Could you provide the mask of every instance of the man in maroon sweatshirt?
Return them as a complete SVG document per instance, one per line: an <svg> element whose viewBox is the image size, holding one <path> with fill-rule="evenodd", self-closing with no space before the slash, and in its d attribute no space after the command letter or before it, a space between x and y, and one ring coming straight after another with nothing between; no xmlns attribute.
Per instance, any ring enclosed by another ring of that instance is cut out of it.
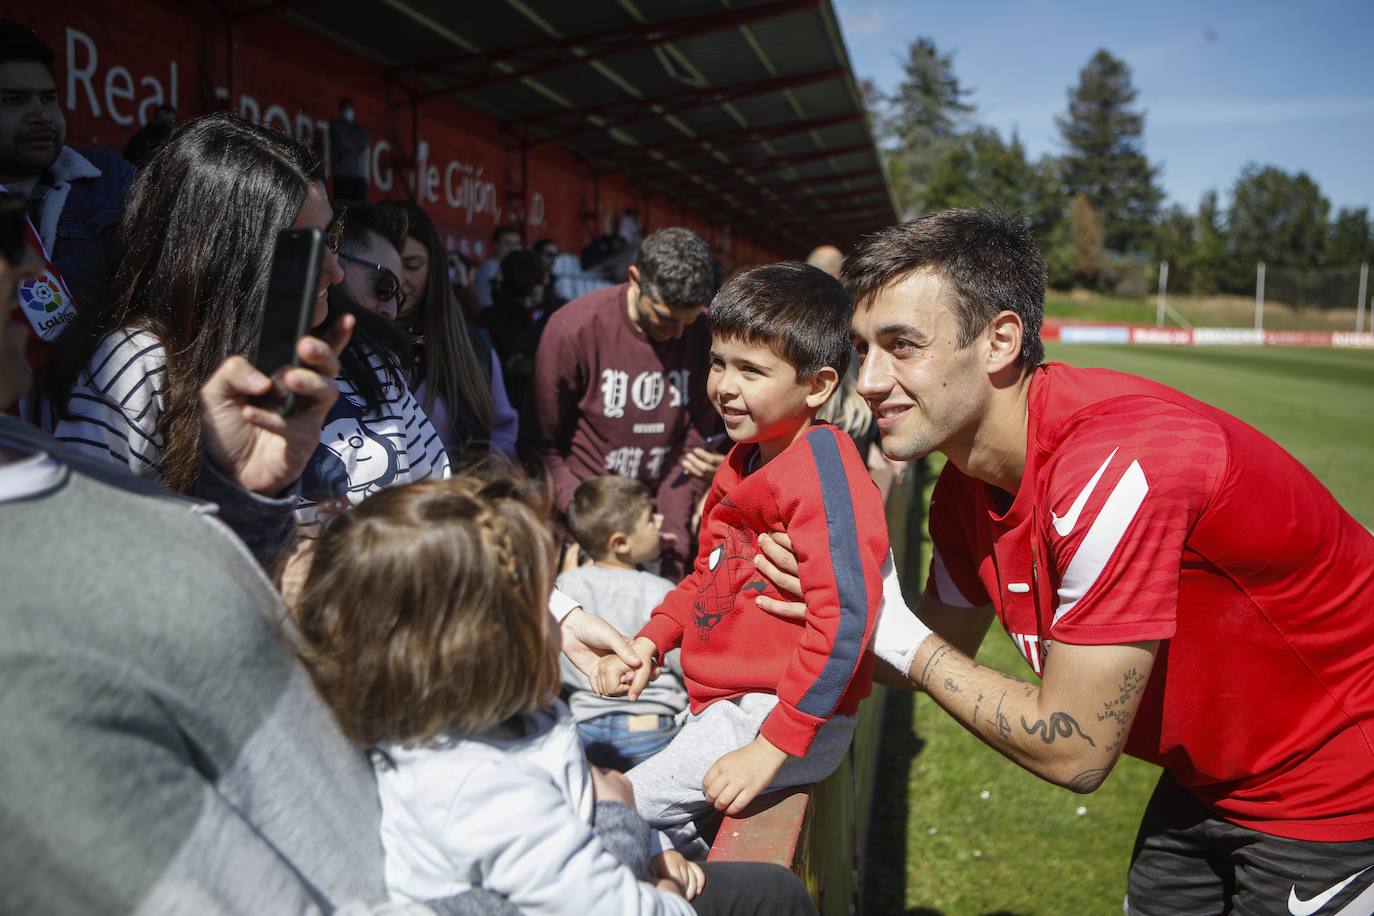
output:
<svg viewBox="0 0 1374 916"><path fill-rule="evenodd" d="M688 524L694 506L720 459L708 459L704 442L718 427L719 419L705 395L710 337L704 325L696 323L714 293L714 269L708 245L686 228L664 228L645 237L626 284L595 291L569 302L549 319L537 353L533 385L536 434L540 453L555 481L559 510L565 509L573 491L582 480L611 473L644 481L654 491L666 538L660 562L662 575L675 581L682 576L690 550Z"/></svg>

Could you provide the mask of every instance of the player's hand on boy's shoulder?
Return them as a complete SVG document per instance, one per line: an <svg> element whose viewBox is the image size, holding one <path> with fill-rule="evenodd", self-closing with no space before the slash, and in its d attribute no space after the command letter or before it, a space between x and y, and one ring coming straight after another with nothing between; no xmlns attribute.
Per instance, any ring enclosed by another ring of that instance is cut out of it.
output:
<svg viewBox="0 0 1374 916"><path fill-rule="evenodd" d="M802 594L797 557L793 550L790 538L785 532L761 533L758 538L759 553L753 558L755 569L785 597L791 596L800 599ZM780 618L796 621L805 620L806 606L802 600L781 600L761 594L755 598L756 605L761 609Z"/></svg>
<svg viewBox="0 0 1374 916"><path fill-rule="evenodd" d="M668 850L655 855L651 860L650 867L652 876L657 880L669 879L677 886L674 890L689 901L696 897L705 887L705 874L700 865L689 860L674 850Z"/></svg>
<svg viewBox="0 0 1374 916"><path fill-rule="evenodd" d="M703 782L703 793L715 808L731 816L737 815L773 782L788 756L760 734L749 744L718 759L708 772Z"/></svg>

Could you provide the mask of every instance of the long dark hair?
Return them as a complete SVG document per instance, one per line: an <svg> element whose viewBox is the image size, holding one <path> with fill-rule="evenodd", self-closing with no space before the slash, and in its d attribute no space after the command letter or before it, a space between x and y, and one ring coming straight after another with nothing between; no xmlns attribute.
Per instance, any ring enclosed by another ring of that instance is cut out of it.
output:
<svg viewBox="0 0 1374 916"><path fill-rule="evenodd" d="M42 386L60 416L65 414L70 391L104 335L124 327L148 329L159 338L167 354L166 408L157 426L165 444L160 465L161 479L171 489L187 494L196 480L202 448L199 389L226 357L251 351L259 331L276 235L294 222L318 173L318 162L305 146L285 135L259 127L228 113L211 113L185 124L148 162L132 186L114 243L103 294L79 308L77 318L60 337Z"/></svg>
<svg viewBox="0 0 1374 916"><path fill-rule="evenodd" d="M449 406L450 416L456 416L457 405L466 404L480 429L474 431L484 440L490 436L493 412L489 378L485 378L467 328L466 316L449 282L447 271L447 255L433 222L421 207L408 199L388 203L402 210L409 219L408 235L422 244L428 252L428 262L425 293L418 305L419 318L424 327L426 339L420 369L421 375L428 383L424 408L432 417L435 397L440 397Z"/></svg>

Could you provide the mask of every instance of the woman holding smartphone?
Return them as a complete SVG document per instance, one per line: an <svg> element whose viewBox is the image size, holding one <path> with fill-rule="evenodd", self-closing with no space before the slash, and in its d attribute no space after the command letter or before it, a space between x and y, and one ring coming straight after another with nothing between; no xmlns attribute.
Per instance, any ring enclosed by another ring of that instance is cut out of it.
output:
<svg viewBox="0 0 1374 916"><path fill-rule="evenodd" d="M330 307L330 289L344 277L337 258L346 216L333 211L326 196L317 161L306 147L289 137L221 112L190 121L149 161L131 189L115 244L103 297L85 308L59 340L42 385L55 411L55 437L79 449L110 458L181 493L191 493L201 466L202 440L199 389L226 357L256 351L277 233L290 227L324 230L326 243L310 320L316 328L330 324L344 310ZM355 502L383 487L449 473L448 460L436 435L404 384L400 357L361 321L341 359L340 396L324 422L319 445L304 473L299 520L314 522L314 504L330 497Z"/></svg>

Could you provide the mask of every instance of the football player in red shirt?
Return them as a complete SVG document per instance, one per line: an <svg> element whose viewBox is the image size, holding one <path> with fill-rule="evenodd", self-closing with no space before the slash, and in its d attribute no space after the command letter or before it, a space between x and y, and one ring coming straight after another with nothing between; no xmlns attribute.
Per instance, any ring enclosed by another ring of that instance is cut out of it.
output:
<svg viewBox="0 0 1374 916"><path fill-rule="evenodd" d="M1128 880L1128 914L1245 912L1374 913L1374 539L1303 466L1264 435L1221 411L1141 377L1043 362L1039 338L1046 274L1039 248L1021 222L984 211L955 209L871 235L843 268L855 300L853 336L863 358L858 386L877 416L887 456L911 460L938 451L947 457L928 519L934 548L929 581L915 618L885 610L873 649L975 734L1035 775L1078 792L1095 791L1124 751L1166 769L1143 818ZM996 615L1040 679L1029 683L975 663L973 655ZM779 587L791 560L771 544L763 545L779 570L765 569ZM758 604L784 615L795 611L765 597Z"/></svg>

